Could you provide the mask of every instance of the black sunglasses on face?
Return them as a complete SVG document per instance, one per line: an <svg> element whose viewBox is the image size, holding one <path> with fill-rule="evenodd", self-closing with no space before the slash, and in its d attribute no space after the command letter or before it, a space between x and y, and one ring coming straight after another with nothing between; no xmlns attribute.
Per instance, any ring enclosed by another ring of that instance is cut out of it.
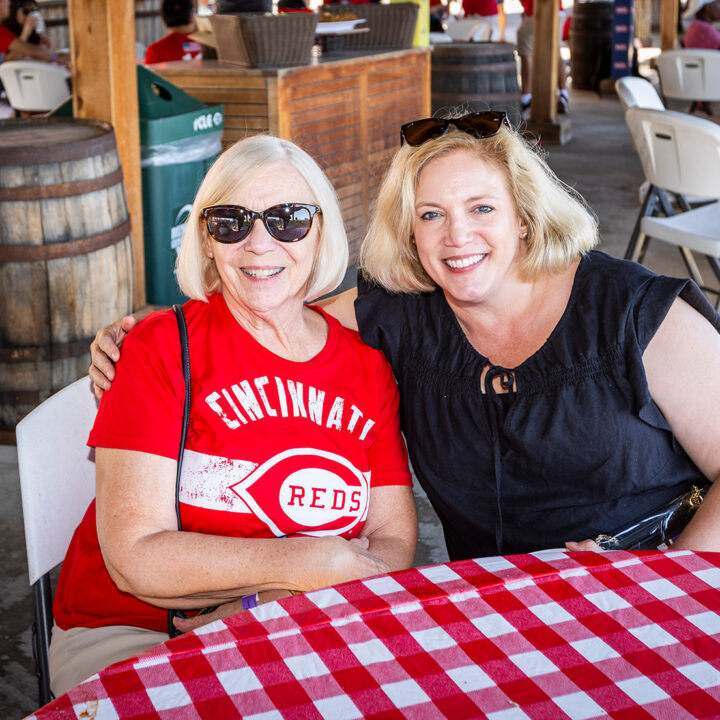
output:
<svg viewBox="0 0 720 720"><path fill-rule="evenodd" d="M402 125L400 130L401 140L401 146L404 142L413 147L419 146L428 141L442 136L446 133L451 125L464 132L478 138L488 138L498 133L503 124L510 126L506 113L495 111L474 112L458 118L449 119L435 118L429 118L418 120Z"/></svg>
<svg viewBox="0 0 720 720"><path fill-rule="evenodd" d="M322 214L321 209L316 205L300 203L283 203L271 207L261 212L254 211L239 205L223 205L204 208L200 213L206 222L209 234L218 242L227 244L240 242L248 236L256 220L262 220L264 226L271 236L281 242L295 242L304 238L311 228L315 214Z"/></svg>

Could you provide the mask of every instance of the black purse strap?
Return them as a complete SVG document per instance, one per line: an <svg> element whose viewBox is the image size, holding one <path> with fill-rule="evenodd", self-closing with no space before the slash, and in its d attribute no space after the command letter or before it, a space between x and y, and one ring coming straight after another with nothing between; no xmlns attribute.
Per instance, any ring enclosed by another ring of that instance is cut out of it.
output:
<svg viewBox="0 0 720 720"><path fill-rule="evenodd" d="M175 489L175 506L178 532L182 530L179 494L184 452L190 413L191 397L191 378L189 352L187 325L181 305L177 304L172 306L176 317L180 339L182 365L185 388L185 394L181 435L178 456ZM186 617L182 611L174 610L168 610L168 634L171 638L181 633L173 625L173 617Z"/></svg>

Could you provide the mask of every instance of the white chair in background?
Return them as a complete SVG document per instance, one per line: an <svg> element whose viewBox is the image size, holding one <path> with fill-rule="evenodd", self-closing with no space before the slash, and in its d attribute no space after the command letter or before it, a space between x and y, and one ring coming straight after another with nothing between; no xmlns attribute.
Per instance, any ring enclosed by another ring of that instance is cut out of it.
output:
<svg viewBox="0 0 720 720"><path fill-rule="evenodd" d="M704 291L719 295L717 305L720 306L720 292L704 284L692 251L705 255L712 271L720 283L720 165L720 126L708 120L681 113L665 110L630 108L625 117L646 178L650 186L625 255L627 259L642 261L650 238L677 246L692 277ZM705 203L697 207L690 207L687 196L706 198ZM669 195L673 197L679 213L669 199ZM653 216L658 212L662 212L662 216Z"/></svg>
<svg viewBox="0 0 720 720"><path fill-rule="evenodd" d="M85 445L96 414L97 406L89 377L84 377L53 395L20 421L16 428L17 446L29 580L33 590L34 607L33 646L39 683L40 704L45 704L51 700L48 666L48 650L53 619L52 606L53 595L49 573L63 560L73 534L95 494L95 474L94 451Z"/></svg>
<svg viewBox="0 0 720 720"><path fill-rule="evenodd" d="M625 112L632 107L650 108L660 110L664 110L665 108L661 98L651 83L647 80L640 77L627 76L618 79L615 83L615 89Z"/></svg>
<svg viewBox="0 0 720 720"><path fill-rule="evenodd" d="M446 33L455 42L482 42L491 40L492 28L491 23L487 20L479 18L450 19L445 23Z"/></svg>
<svg viewBox="0 0 720 720"><path fill-rule="evenodd" d="M656 60L663 96L667 99L688 101L691 111L697 103L703 103L709 113L708 103L720 100L720 54L717 50L701 49L680 49L664 50Z"/></svg>
<svg viewBox="0 0 720 720"><path fill-rule="evenodd" d="M627 76L618 79L615 83L615 89L625 112L632 107L640 107L661 110L665 109L662 100L652 84L647 79L631 76ZM651 185L645 179L638 188L639 204L643 203Z"/></svg>
<svg viewBox="0 0 720 720"><path fill-rule="evenodd" d="M32 112L49 112L67 100L72 95L68 81L71 73L64 67L41 61L25 60L4 62L0 66L0 78L7 94L7 98L10 105L15 111Z"/></svg>

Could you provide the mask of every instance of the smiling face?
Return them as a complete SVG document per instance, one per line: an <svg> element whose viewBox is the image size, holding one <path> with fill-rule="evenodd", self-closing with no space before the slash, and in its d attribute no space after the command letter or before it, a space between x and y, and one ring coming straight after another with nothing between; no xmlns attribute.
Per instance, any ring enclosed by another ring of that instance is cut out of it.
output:
<svg viewBox="0 0 720 720"><path fill-rule="evenodd" d="M282 243L268 233L261 220L256 220L248 236L238 243L226 244L215 242L205 230L205 251L215 262L222 284L222 292L232 313L263 315L279 313L280 319L293 317L302 310L306 287L315 256L320 232L320 216L316 216L309 232L303 239L292 243ZM275 205L291 202L314 204L315 200L309 187L297 170L285 163L274 163L256 175L246 187L217 204L235 204L260 212Z"/></svg>
<svg viewBox="0 0 720 720"><path fill-rule="evenodd" d="M505 172L467 150L457 150L431 160L420 173L416 190L414 236L420 261L428 275L443 290L450 305L456 309L494 299L500 300L517 278L516 260L522 251L521 236L525 231L517 214L515 203L508 189Z"/></svg>

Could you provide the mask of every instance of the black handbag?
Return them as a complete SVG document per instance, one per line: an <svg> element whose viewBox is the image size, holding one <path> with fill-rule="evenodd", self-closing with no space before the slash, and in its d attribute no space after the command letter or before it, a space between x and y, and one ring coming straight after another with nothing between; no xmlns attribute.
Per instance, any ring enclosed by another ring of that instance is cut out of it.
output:
<svg viewBox="0 0 720 720"><path fill-rule="evenodd" d="M604 550L627 550L659 548L664 549L671 545L673 540L680 534L702 502L709 486L701 488L693 484L690 491L675 498L669 503L641 520L611 534L599 534L594 541Z"/></svg>

